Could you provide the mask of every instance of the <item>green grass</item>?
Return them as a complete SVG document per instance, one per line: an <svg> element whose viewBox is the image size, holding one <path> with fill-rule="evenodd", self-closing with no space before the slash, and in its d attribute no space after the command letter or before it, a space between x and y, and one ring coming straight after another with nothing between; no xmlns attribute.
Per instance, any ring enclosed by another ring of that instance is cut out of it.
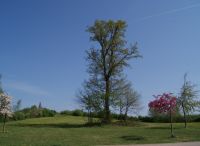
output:
<svg viewBox="0 0 200 146"><path fill-rule="evenodd" d="M6 128L7 132L5 133L0 132L0 146L80 146L100 145L119 144L123 144L146 143L169 143L173 142L194 141L200 141L200 123L189 123L187 129L182 128L184 125L180 123L174 124L175 129L174 130L176 138L170 138L169 124L151 123L144 123L136 124L136 126L118 126L114 125L102 126L97 126L89 127L85 126L86 118L82 117L64 116L55 116L57 117L45 118L39 118L7 123L7 127ZM2 126L0 123L0 128Z"/></svg>

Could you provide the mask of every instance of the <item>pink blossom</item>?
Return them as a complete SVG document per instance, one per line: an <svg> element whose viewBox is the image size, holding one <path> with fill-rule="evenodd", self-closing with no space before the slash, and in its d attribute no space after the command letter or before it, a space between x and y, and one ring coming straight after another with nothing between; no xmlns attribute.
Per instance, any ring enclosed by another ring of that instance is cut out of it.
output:
<svg viewBox="0 0 200 146"><path fill-rule="evenodd" d="M176 97L171 94L173 93L164 93L161 95L159 95L155 96L154 94L155 100L154 100L149 103L149 108L157 111L160 113L163 113L171 111L171 112L175 112L176 108L177 97L176 99Z"/></svg>

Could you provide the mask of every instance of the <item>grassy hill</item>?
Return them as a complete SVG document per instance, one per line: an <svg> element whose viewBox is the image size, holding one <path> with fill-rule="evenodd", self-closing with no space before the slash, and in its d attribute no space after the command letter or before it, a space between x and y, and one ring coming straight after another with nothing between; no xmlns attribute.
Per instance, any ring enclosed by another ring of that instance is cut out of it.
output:
<svg viewBox="0 0 200 146"><path fill-rule="evenodd" d="M65 116L55 116L57 117L43 118L38 118L25 120L21 121L11 122L7 123L7 132L5 133L0 132L0 145L3 146L85 146L96 145L119 144L144 143L163 143L170 142L193 141L200 141L200 123L189 123L187 130L183 128L184 125L179 123L175 125L175 131L176 138L170 138L169 124L161 123L163 124L151 123L144 123L136 124L136 126L121 126L113 125L101 126L97 126L89 127L85 125L86 119L85 117Z"/></svg>

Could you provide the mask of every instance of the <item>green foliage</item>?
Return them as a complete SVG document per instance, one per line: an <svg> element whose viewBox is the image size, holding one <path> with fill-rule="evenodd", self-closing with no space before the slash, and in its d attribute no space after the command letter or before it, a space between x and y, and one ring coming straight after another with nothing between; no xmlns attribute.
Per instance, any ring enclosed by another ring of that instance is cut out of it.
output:
<svg viewBox="0 0 200 146"><path fill-rule="evenodd" d="M24 120L26 118L24 113L19 111L18 111L14 113L12 119L15 120Z"/></svg>
<svg viewBox="0 0 200 146"><path fill-rule="evenodd" d="M77 109L73 111L72 114L74 116L83 116L84 114L82 110Z"/></svg>
<svg viewBox="0 0 200 146"><path fill-rule="evenodd" d="M155 116L139 116L138 119L139 121L144 122L160 123L169 123L169 115L159 115ZM188 121L189 123L194 122L200 122L200 115L191 115L189 116L188 117ZM184 123L185 121L183 116L181 115L177 115L179 114L175 115L174 114L173 121L173 122Z"/></svg>
<svg viewBox="0 0 200 146"><path fill-rule="evenodd" d="M56 115L58 113L54 110L51 110L47 108L42 108L42 115L41 113L40 117L52 117Z"/></svg>
<svg viewBox="0 0 200 146"><path fill-rule="evenodd" d="M72 111L68 110L63 110L65 111L61 111L60 114L63 115L72 115Z"/></svg>

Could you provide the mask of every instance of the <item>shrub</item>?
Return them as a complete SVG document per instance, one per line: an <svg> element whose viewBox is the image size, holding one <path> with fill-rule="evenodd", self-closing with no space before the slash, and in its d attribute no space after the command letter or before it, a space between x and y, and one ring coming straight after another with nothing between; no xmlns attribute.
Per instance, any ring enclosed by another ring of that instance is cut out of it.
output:
<svg viewBox="0 0 200 146"><path fill-rule="evenodd" d="M21 110L14 113L13 116L12 120L21 120L29 118L33 118L46 117L51 117L55 116L56 112L57 111L46 108L38 108L38 107L34 105L29 108L25 108ZM0 120L1 122L1 117Z"/></svg>
<svg viewBox="0 0 200 146"><path fill-rule="evenodd" d="M72 114L74 116L83 116L83 112L84 111L77 109L73 111Z"/></svg>
<svg viewBox="0 0 200 146"><path fill-rule="evenodd" d="M72 115L72 111L66 110L62 111L59 113L62 115Z"/></svg>
<svg viewBox="0 0 200 146"><path fill-rule="evenodd" d="M56 115L56 111L55 110L51 110L46 108L43 108L42 111L42 117L52 117Z"/></svg>
<svg viewBox="0 0 200 146"><path fill-rule="evenodd" d="M24 120L25 118L25 114L22 112L18 112L20 111L16 112L13 114L13 120Z"/></svg>

